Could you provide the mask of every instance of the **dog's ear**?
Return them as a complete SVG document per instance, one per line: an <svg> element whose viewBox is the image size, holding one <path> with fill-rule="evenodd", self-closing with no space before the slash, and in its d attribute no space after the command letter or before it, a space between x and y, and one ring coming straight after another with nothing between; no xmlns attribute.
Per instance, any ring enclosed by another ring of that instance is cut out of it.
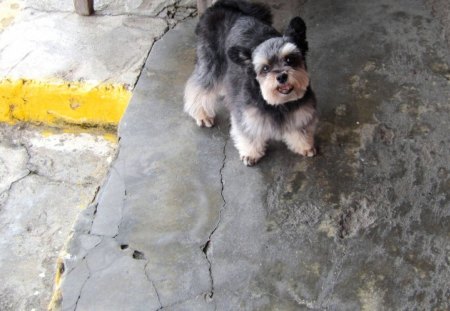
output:
<svg viewBox="0 0 450 311"><path fill-rule="evenodd" d="M251 54L251 50L247 48L240 46L234 46L227 50L228 57L235 63L241 66L248 66L252 63Z"/></svg>
<svg viewBox="0 0 450 311"><path fill-rule="evenodd" d="M294 40L295 44L299 47L303 55L305 56L308 50L308 43L306 40L306 25L302 18L298 17L294 17L290 22L289 25L284 34L285 36L290 37Z"/></svg>

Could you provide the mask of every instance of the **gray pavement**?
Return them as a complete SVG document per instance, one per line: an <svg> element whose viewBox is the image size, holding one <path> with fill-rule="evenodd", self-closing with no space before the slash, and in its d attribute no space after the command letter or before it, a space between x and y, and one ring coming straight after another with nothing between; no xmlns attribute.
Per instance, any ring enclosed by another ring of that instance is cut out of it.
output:
<svg viewBox="0 0 450 311"><path fill-rule="evenodd" d="M0 79L34 79L40 81L59 79L65 81L85 81L93 83L107 83L122 84L132 91L153 43L178 22L196 13L191 1L174 0L170 1L116 1L112 0L96 1L96 16L82 17L73 12L73 1L0 0L0 35Z"/></svg>
<svg viewBox="0 0 450 311"><path fill-rule="evenodd" d="M317 136L320 154L313 159L300 158L279 144L272 144L265 158L254 169L243 166L229 138L229 124L226 112L220 114L217 126L212 129L199 129L182 111L182 88L194 65L194 20L183 22L167 33L154 45L136 87L132 101L120 126L120 152L95 202L79 216L65 258L58 307L65 310L448 310L450 298L449 119L450 110L449 51L443 36L443 29L422 1L338 1L329 0L300 2L270 1L277 17L276 26L284 23L299 12L306 20L310 45L309 66L313 85L319 101L321 120Z"/></svg>
<svg viewBox="0 0 450 311"><path fill-rule="evenodd" d="M56 130L50 131L30 126L14 126L0 125L0 280L0 311L33 310L45 310L51 297L55 274L55 264L68 237L77 215L91 203L106 176L110 165L116 154L117 142L96 135L64 133Z"/></svg>
<svg viewBox="0 0 450 311"><path fill-rule="evenodd" d="M14 126L0 124L0 311L46 310L51 298L53 285L58 283L58 259L67 256L64 245L69 238L75 219L94 200L99 187L103 184L111 163L117 154L117 141L113 135L94 129L85 134L75 130L68 132L55 129L18 124ZM132 91L153 43L179 21L196 14L192 1L116 1L110 0L96 1L96 16L80 17L73 12L73 1L0 0L0 79L32 79L44 83L55 80L68 82L79 81L96 84L107 83L122 84Z"/></svg>

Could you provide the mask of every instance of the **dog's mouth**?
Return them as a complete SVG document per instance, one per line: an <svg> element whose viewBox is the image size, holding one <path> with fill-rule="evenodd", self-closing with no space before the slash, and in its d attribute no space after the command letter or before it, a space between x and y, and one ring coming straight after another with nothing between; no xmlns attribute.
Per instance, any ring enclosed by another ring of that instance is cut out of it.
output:
<svg viewBox="0 0 450 311"><path fill-rule="evenodd" d="M286 95L291 93L292 92L294 88L291 84L287 83L283 83L285 84L281 84L277 87L277 91L282 94Z"/></svg>

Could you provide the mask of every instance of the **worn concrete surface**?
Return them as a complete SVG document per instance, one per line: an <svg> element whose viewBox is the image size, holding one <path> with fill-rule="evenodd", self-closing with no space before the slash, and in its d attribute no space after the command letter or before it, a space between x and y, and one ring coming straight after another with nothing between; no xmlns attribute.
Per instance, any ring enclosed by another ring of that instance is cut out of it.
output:
<svg viewBox="0 0 450 311"><path fill-rule="evenodd" d="M165 12L169 7L169 10L174 7L183 11L189 11L193 14L196 10L196 0L96 0L94 3L95 15L119 15L130 14L144 16L161 17L161 13ZM48 11L73 12L74 10L73 0L24 0L25 6L34 9Z"/></svg>
<svg viewBox="0 0 450 311"><path fill-rule="evenodd" d="M298 157L279 144L272 144L262 162L254 168L245 168L229 138L227 113L222 112L214 129L199 129L182 111L183 85L194 66L194 21L184 22L168 32L153 48L120 128L120 152L107 181L93 205L79 216L64 264L65 272L60 290L62 310L415 310L447 310L450 302L449 116L450 112L449 53L442 36L442 28L422 1L309 1L303 2L271 1L279 25L300 12L307 22L310 46L309 67L319 102L321 121L317 137L320 155L312 159Z"/></svg>
<svg viewBox="0 0 450 311"><path fill-rule="evenodd" d="M45 310L50 299L55 271L55 263L77 216L93 199L99 187L103 182L111 162L115 157L117 144L102 137L88 134L49 133L30 126L25 127L0 125L0 280L0 310Z"/></svg>
<svg viewBox="0 0 450 311"><path fill-rule="evenodd" d="M430 9L432 10L433 16L437 17L440 21L443 27L443 31L442 34L445 38L447 42L449 49L450 47L450 2L449 2L445 0L426 0L425 2Z"/></svg>
<svg viewBox="0 0 450 311"><path fill-rule="evenodd" d="M100 6L95 16L81 17L73 12L73 1L42 1L0 0L0 21L0 78L48 80L61 79L65 81L86 81L96 83L117 83L126 85L129 89L133 88L153 43L179 21L195 14L195 10L188 1L174 1L167 3L160 1L133 1L120 4L116 1L96 1Z"/></svg>
<svg viewBox="0 0 450 311"><path fill-rule="evenodd" d="M28 126L23 128L0 125L0 263L0 310L46 310L49 303L55 278L57 256L65 256L63 245L67 240L75 219L81 211L89 212L91 203L109 168L110 163L116 154L116 142L97 136L85 134L72 134ZM196 13L189 1L173 1L170 5L161 1L143 1L138 5L136 1L97 1L97 16L81 17L73 13L73 1L38 1L0 0L0 79L9 78L35 79L41 81L60 79L71 81L125 83L131 90L135 84L154 41L180 21ZM71 5L67 12L55 6L64 3ZM140 14L143 5L147 5L148 13ZM93 232L103 224L97 221ZM84 242L88 245L97 241L91 239ZM136 11L130 12L132 6Z"/></svg>

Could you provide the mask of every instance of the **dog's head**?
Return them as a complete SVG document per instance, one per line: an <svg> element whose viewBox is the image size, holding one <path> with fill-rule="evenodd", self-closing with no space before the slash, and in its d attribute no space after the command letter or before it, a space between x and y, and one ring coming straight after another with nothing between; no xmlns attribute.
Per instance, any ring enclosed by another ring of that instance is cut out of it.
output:
<svg viewBox="0 0 450 311"><path fill-rule="evenodd" d="M309 85L309 78L306 68L306 53L308 49L308 44L306 40L306 26L304 21L299 17L292 19L283 37L277 37L268 39L260 44L252 51L246 48L238 46L231 47L228 52L230 59L234 62L242 66L251 67L256 74L256 78L259 83L262 95L266 102L271 105L278 105L299 99L303 97Z"/></svg>

